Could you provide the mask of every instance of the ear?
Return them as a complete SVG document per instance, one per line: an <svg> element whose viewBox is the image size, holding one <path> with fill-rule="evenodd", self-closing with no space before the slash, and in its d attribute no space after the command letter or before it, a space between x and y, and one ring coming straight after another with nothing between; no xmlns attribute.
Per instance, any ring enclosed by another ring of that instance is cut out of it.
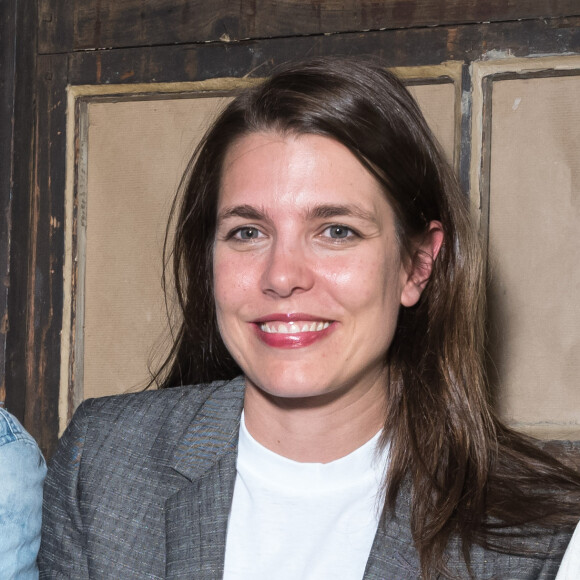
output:
<svg viewBox="0 0 580 580"><path fill-rule="evenodd" d="M426 232L418 244L414 245L412 255L408 257L405 269L405 277L403 289L401 295L401 304L406 307L414 306L418 301L431 275L434 262L441 248L444 238L442 224L435 220L430 222Z"/></svg>

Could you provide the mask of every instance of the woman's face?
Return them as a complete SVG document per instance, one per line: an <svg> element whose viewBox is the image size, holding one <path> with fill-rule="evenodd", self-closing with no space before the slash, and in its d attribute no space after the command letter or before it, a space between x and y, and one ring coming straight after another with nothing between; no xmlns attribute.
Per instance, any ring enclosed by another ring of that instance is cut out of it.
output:
<svg viewBox="0 0 580 580"><path fill-rule="evenodd" d="M401 303L409 307L415 300L409 289L411 283L396 240L394 214L377 181L344 146L329 138L311 135L281 135L274 133L255 133L236 141L226 156L222 174L214 252L214 284L218 323L224 343L245 374L248 388L257 388L276 397L293 398L362 392L383 387L385 354L392 340Z"/></svg>

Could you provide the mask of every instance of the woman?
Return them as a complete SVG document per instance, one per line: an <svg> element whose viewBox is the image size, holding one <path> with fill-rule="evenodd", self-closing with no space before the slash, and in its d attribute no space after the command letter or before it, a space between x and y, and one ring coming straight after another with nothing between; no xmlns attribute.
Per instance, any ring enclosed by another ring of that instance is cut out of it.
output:
<svg viewBox="0 0 580 580"><path fill-rule="evenodd" d="M7 580L33 580L38 578L38 570L36 564L36 558L40 543L42 488L46 470L45 461L36 443L13 415L0 406L0 578Z"/></svg>
<svg viewBox="0 0 580 580"><path fill-rule="evenodd" d="M179 387L83 403L61 441L47 483L40 576L48 578L469 578L554 578L580 512L580 476L539 451L532 443L503 426L490 408L482 365L484 300L481 258L466 201L414 101L399 82L380 67L347 60L324 59L286 68L257 88L242 94L227 107L198 147L185 180L173 251L175 281L183 318L171 355L158 377L164 387Z"/></svg>

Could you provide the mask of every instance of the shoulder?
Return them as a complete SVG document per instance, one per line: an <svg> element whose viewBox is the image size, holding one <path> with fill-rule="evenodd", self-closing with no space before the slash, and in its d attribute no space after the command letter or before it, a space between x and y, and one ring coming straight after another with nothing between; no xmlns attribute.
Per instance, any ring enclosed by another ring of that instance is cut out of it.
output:
<svg viewBox="0 0 580 580"><path fill-rule="evenodd" d="M118 453L118 448L137 455L156 453L167 453L182 437L199 416L213 409L212 414L237 415L244 393L244 380L239 377L230 381L220 381L207 384L180 387L92 399L83 402L75 413L60 442L58 454L66 453L73 462L81 453L86 462L86 453L103 455Z"/></svg>
<svg viewBox="0 0 580 580"><path fill-rule="evenodd" d="M471 553L471 560L476 576L493 573L494 577L508 578L515 580L526 580L531 577L537 580L552 580L556 577L563 555L570 540L572 530L566 528L558 529L545 529L534 526L529 526L525 528L507 528L502 530L500 535L490 541L496 547L484 548L475 545Z"/></svg>
<svg viewBox="0 0 580 580"><path fill-rule="evenodd" d="M61 519L60 505L68 505L67 510L77 518L72 527L83 529L82 518L98 517L94 511L130 518L147 504L160 506L168 495L177 490L184 480L174 467L180 460L180 450L189 451L198 441L202 458L219 445L219 434L211 430L214 423L226 422L229 427L239 421L244 392L244 381L240 378L231 381L145 392L88 400L81 404L61 438L51 463L45 487L45 506L47 523Z"/></svg>
<svg viewBox="0 0 580 580"><path fill-rule="evenodd" d="M38 446L33 438L24 428L17 419L3 408L0 408L0 477L5 498L11 488L22 491L21 485L41 486L46 472L46 464Z"/></svg>
<svg viewBox="0 0 580 580"><path fill-rule="evenodd" d="M170 419L173 424L178 424L182 422L189 423L201 408L209 404L226 404L230 400L238 400L243 397L243 379L239 377L230 381L217 381L212 383L186 386L90 399L82 403L72 420L102 425L116 425L128 428L142 426L144 422L153 421L159 425Z"/></svg>
<svg viewBox="0 0 580 580"><path fill-rule="evenodd" d="M17 419L5 409L0 407L0 471L4 480L11 475L13 479L19 477L18 474L28 474L35 479L43 479L46 467L43 457L34 438L28 433ZM38 477L32 474L38 472Z"/></svg>
<svg viewBox="0 0 580 580"><path fill-rule="evenodd" d="M20 442L36 448L36 443L32 437L27 432L17 419L4 408L0 406L0 448L11 443Z"/></svg>
<svg viewBox="0 0 580 580"><path fill-rule="evenodd" d="M15 417L0 407L0 480L1 484L0 503L0 554L1 568L6 578L36 578L38 574L35 563L40 541L41 509L42 501L42 487L46 471L46 464L35 441L25 430Z"/></svg>

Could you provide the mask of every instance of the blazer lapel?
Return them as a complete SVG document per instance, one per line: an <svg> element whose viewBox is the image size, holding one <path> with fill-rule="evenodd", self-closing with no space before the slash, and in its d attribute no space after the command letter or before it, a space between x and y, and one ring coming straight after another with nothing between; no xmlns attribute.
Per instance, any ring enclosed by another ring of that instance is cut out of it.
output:
<svg viewBox="0 0 580 580"><path fill-rule="evenodd" d="M203 476L169 498L166 503L166 579L217 580L222 578L223 574L227 525L232 500L236 470L236 452L232 451L224 456L218 463Z"/></svg>
<svg viewBox="0 0 580 580"><path fill-rule="evenodd" d="M166 578L172 580L180 579L211 580L221 579L223 574L227 526L233 495L236 473L237 447L240 417L243 404L243 379L232 381L232 389L221 389L211 396L197 414L176 450L172 464L174 469L186 479L184 487L166 500Z"/></svg>
<svg viewBox="0 0 580 580"><path fill-rule="evenodd" d="M402 485L394 512L388 514L379 524L367 563L363 580L390 580L395 578L399 580L415 580L420 577L420 566L417 553L412 539L410 527L410 487L407 483Z"/></svg>

